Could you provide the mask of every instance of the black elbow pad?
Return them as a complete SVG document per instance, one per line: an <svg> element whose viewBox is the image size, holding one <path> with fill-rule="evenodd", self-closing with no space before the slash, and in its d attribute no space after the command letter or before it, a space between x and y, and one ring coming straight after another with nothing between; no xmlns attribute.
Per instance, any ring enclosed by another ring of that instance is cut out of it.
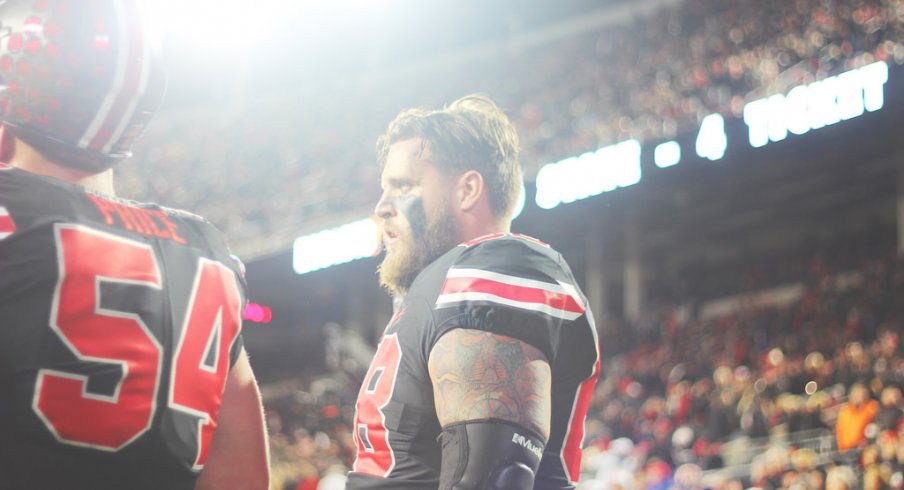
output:
<svg viewBox="0 0 904 490"><path fill-rule="evenodd" d="M531 490L545 445L544 439L529 430L509 422L497 420L463 422L445 427L440 435L442 446L442 464L439 490Z"/></svg>

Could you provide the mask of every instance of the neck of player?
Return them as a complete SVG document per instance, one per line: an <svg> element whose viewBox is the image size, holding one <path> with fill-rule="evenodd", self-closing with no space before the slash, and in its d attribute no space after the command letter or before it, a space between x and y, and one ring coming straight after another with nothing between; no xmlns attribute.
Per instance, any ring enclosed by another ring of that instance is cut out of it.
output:
<svg viewBox="0 0 904 490"><path fill-rule="evenodd" d="M116 194L113 183L112 168L98 173L92 173L60 165L46 158L32 147L21 140L16 139L13 154L9 162L10 166L35 174L47 176L82 186L97 192L112 196Z"/></svg>
<svg viewBox="0 0 904 490"><path fill-rule="evenodd" d="M501 233L510 233L511 229L511 220L507 217L494 217L488 205L481 207L475 207L465 212L458 213L457 220L457 225L459 232L459 242L465 242L479 237Z"/></svg>

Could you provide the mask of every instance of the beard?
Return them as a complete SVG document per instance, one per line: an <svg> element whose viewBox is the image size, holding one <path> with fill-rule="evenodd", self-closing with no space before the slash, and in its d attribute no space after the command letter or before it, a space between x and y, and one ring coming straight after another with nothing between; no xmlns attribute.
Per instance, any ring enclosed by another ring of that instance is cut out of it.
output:
<svg viewBox="0 0 904 490"><path fill-rule="evenodd" d="M432 221L428 222L422 203L419 199L408 208L407 217L410 224L410 233L400 234L391 250L387 249L385 256L378 269L380 284L391 294L397 297L405 294L420 272L428 265L458 244L458 231L448 207L442 206L439 213Z"/></svg>

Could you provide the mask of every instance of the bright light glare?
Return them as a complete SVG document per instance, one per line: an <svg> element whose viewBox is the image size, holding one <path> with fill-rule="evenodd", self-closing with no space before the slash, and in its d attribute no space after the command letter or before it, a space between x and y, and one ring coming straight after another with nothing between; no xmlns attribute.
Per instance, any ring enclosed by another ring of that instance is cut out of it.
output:
<svg viewBox="0 0 904 490"><path fill-rule="evenodd" d="M860 70L864 78L864 105L867 111L873 112L881 109L884 105L884 86L888 79L888 65L883 62L877 62L864 67Z"/></svg>
<svg viewBox="0 0 904 490"><path fill-rule="evenodd" d="M808 116L807 105L807 97L808 91L806 86L799 86L792 89L785 98L787 117L787 127L790 132L796 135L803 135L811 129Z"/></svg>
<svg viewBox="0 0 904 490"><path fill-rule="evenodd" d="M872 112L879 110L884 106L884 87L888 80L888 65L884 62L876 62L861 68L803 86L794 87L786 95L778 94L751 102L744 107L744 120L749 128L750 145L756 148L785 138L789 132L798 135L860 116L867 111Z"/></svg>
<svg viewBox="0 0 904 490"><path fill-rule="evenodd" d="M239 0L151 0L145 2L145 8L151 21L157 28L167 43L185 46L209 52L217 52L228 55L233 54L237 51L248 51L268 30L267 18L271 21L280 19L279 10L293 7L293 2L283 2L263 1L251 2ZM274 3L273 9L261 4Z"/></svg>
<svg viewBox="0 0 904 490"><path fill-rule="evenodd" d="M807 86L811 93L809 106L812 114L811 123L812 129L818 129L826 126L835 124L841 120L838 114L838 107L836 102L837 94L837 77L831 77Z"/></svg>
<svg viewBox="0 0 904 490"><path fill-rule="evenodd" d="M678 164L681 159L681 147L679 143L675 141L669 141L656 146L654 153L654 160L657 167L662 168L667 168Z"/></svg>
<svg viewBox="0 0 904 490"><path fill-rule="evenodd" d="M326 34L350 27L353 32L346 33L350 37L372 35L366 28L377 25L396 7L397 0L254 0L144 0L144 7L150 20L156 26L168 44L178 45L180 49L188 49L202 51L210 55L231 56L252 52L267 43L276 32L293 32L299 35L299 39L321 39Z"/></svg>
<svg viewBox="0 0 904 490"><path fill-rule="evenodd" d="M639 141L633 139L615 145L615 159L612 163L613 172L616 176L616 182L618 187L627 187L639 183L642 177L641 170L641 145Z"/></svg>
<svg viewBox="0 0 904 490"><path fill-rule="evenodd" d="M380 252L381 240L377 223L371 217L330 229L300 237L295 240L293 251L293 268L297 274L301 274L375 255Z"/></svg>
<svg viewBox="0 0 904 490"><path fill-rule="evenodd" d="M537 190L535 201L541 209L551 209L563 203L569 203L614 190L621 187L626 187L637 184L641 179L641 143L632 139L591 152L546 165L539 170L536 180Z"/></svg>
<svg viewBox="0 0 904 490"><path fill-rule="evenodd" d="M769 139L774 142L780 141L786 138L788 133L787 124L784 117L785 103L785 97L781 94L777 94L770 97L767 102L767 116L769 121L768 130Z"/></svg>
<svg viewBox="0 0 904 490"><path fill-rule="evenodd" d="M724 157L728 145L724 119L720 114L711 114L703 118L696 142L696 151L698 156L713 161L719 160Z"/></svg>
<svg viewBox="0 0 904 490"><path fill-rule="evenodd" d="M860 70L846 72L838 76L838 82L844 89L840 91L837 96L837 103L841 119L846 120L860 116L864 113L863 88L862 76Z"/></svg>
<svg viewBox="0 0 904 490"><path fill-rule="evenodd" d="M247 303L243 312L243 319L257 323L266 324L272 320L272 311L269 307L255 303L250 302Z"/></svg>
<svg viewBox="0 0 904 490"><path fill-rule="evenodd" d="M557 206L562 201L554 190L564 185L559 182L562 172L559 171L561 166L557 164L547 164L540 169L536 178L537 188L535 199L536 204L543 209L551 209Z"/></svg>

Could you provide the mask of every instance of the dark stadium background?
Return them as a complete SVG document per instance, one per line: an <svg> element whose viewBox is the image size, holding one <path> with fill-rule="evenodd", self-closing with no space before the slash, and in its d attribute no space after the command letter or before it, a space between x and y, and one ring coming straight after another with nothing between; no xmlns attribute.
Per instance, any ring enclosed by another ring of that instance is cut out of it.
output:
<svg viewBox="0 0 904 490"><path fill-rule="evenodd" d="M223 166L223 171L249 176L209 182L209 188L179 188L179 181L195 174L216 175L218 164L192 145L201 140L252 146L266 142L268 132L286 133L280 143L319 144L328 139L327 151L296 162L299 198L319 181L303 182L306 175L329 175L333 168L351 168L353 174L379 175L372 149L377 135L398 110L411 106L435 106L476 90L500 99L505 110L517 113L512 94L531 99L510 86L518 82L503 78L512 62L511 76L531 72L523 66L534 50L555 50L557 45L582 36L609 43L608 30L627 37L666 11L690 19L761 7L766 24L791 5L879 5L904 11L899 0L767 1L718 0L421 2L395 0L384 2L338 2L336 10L295 8L283 15L277 2L263 2L251 26L238 21L223 43L230 49L211 53L212 39L198 40L187 22L171 24L165 46L172 61L169 99L135 159L122 169L127 197L152 200L204 214L241 203L260 203L285 197L286 186L277 190L258 186L255 177L279 152L264 147ZM666 138L643 139L641 183L545 211L533 204L535 170L542 164L592 150L596 147L525 152L527 205L512 229L544 240L563 253L586 292L589 287L606 359L661 339L666 323L659 314L678 304L692 315L712 300L808 280L814 263L829 264L833 273L860 271L869 260L892 260L904 247L904 66L891 60L883 109L755 149L747 141L747 127L739 117L726 113L727 153L718 162L699 158L693 153L696 124L680 125L675 138L684 148L681 164L661 170L652 163L653 148ZM318 207L310 220L275 219L251 208L240 221L211 215L246 261L250 300L273 309L270 323L246 323L245 344L274 411L294 414L296 422L281 421L282 441L309 441L308 432L334 430L352 408L357 364L337 364L335 341L348 328L372 347L391 313L390 299L378 288L375 272L379 256L299 275L292 271L292 238L365 217L380 191L376 178L362 183L339 174L338 184L367 199L347 202L345 195ZM550 92L572 75L566 68L584 63L566 48L559 63L534 67ZM643 286L639 319L626 306L625 263L640 267ZM149 176L142 160L166 160L166 167L143 187L134 183ZM902 19L883 33L900 44ZM184 143L171 154L156 147L170 140ZM286 119L303 123L297 128L280 126ZM329 472L324 462L313 472L322 476ZM473 68L495 66L491 75Z"/></svg>
<svg viewBox="0 0 904 490"><path fill-rule="evenodd" d="M645 178L639 185L548 210L540 210L530 202L512 230L540 238L562 252L582 282L590 247L605 249L609 292L603 317L621 316L621 267L627 222L636 221L643 228L641 245L652 286L683 282L702 299L712 299L737 292L719 285L732 282L745 267L779 258L784 262L804 261L816 252L846 243L845 248L867 248L874 253L891 254L896 250L898 170L904 159L904 75L900 69L891 73L884 110L758 149L737 145L716 164L693 156L675 168L657 170L651 161L644 161ZM268 326L248 325L246 339L252 351L259 341L262 354L255 364L264 372L301 369L323 357L318 327L330 321L345 324L351 319L365 323L371 340L390 316L390 301L377 285L374 270L380 259L367 259L299 276L292 271L291 251L248 263L248 279L253 298L274 308L274 321ZM746 142L746 127L738 120L727 128L735 142Z"/></svg>

